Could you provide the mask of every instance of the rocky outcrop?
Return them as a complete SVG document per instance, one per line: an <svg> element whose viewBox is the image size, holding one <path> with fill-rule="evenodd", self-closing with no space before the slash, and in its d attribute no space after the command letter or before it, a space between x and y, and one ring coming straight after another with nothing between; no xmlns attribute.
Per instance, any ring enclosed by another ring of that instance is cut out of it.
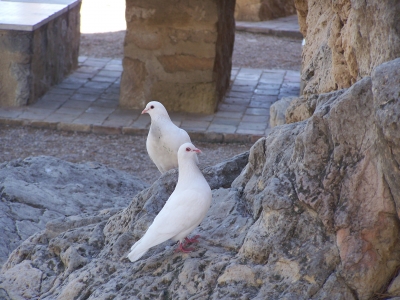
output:
<svg viewBox="0 0 400 300"><path fill-rule="evenodd" d="M273 103L270 108L270 128L280 125L286 124L285 114L292 101L293 101L298 98L296 97L283 97L283 98Z"/></svg>
<svg viewBox="0 0 400 300"><path fill-rule="evenodd" d="M109 208L121 208L126 206L135 194L147 187L147 184L135 177L123 172L110 169L97 163L74 164L52 157L41 156L17 160L6 163L0 164L0 223L3 230L0 234L0 265L4 263L10 253L26 239L32 235L44 229L47 222L53 219L83 213L92 213Z"/></svg>
<svg viewBox="0 0 400 300"><path fill-rule="evenodd" d="M236 0L235 13L235 19L238 21L261 21L270 20L282 17L284 17L296 14L296 10L293 0Z"/></svg>
<svg viewBox="0 0 400 300"><path fill-rule="evenodd" d="M302 78L305 83L304 94L319 94L350 87L355 82L371 75L372 70L382 63L400 57L400 2L396 0L373 1L353 0L334 1L326 0L319 1L311 0L295 0L301 31L306 40L303 50L302 69Z"/></svg>
<svg viewBox="0 0 400 300"><path fill-rule="evenodd" d="M13 299L40 295L41 299L127 299L166 298L255 299L369 299L380 293L385 294L400 265L400 252L398 203L400 188L398 172L400 143L398 126L400 117L399 82L400 59L379 66L370 77L366 77L342 92L327 94L316 103L312 116L305 121L274 127L268 136L259 140L251 149L248 163L238 175L247 160L244 155L203 171L213 190L213 203L206 218L194 233L203 236L195 251L188 254L175 253L171 243L167 242L153 248L139 261L131 263L124 258L132 243L140 238L172 191L177 177L176 171L168 172L148 189L138 194L126 209L121 211L109 210L93 215L71 217L48 223L45 230L31 237L14 251L3 268L0 278L0 289Z"/></svg>

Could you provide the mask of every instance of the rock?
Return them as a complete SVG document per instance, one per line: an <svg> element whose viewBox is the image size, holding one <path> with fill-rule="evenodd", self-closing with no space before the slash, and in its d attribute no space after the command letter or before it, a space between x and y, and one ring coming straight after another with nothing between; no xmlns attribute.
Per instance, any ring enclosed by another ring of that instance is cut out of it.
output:
<svg viewBox="0 0 400 300"><path fill-rule="evenodd" d="M138 194L126 209L117 213L116 209L103 211L97 214L66 217L47 223L45 230L32 236L13 252L9 261L4 267L6 279L1 278L0 290L4 289L10 295L20 295L18 283L12 281L9 277L15 278L15 272L20 266L21 260L31 269L47 274L40 286L35 285L43 299L52 299L56 293L58 299L69 299L81 295L91 295L95 298L121 290L122 285L112 279L109 284L110 290L105 292L89 292L88 285L105 284L103 280L116 271L121 275L129 277L137 267L143 266L143 262L139 260L139 265L128 264L119 260L130 247L135 237L141 235L161 208L173 190L177 180L177 170L171 170L161 177L150 189ZM199 245L211 242L211 248L220 249L222 244L231 249L238 249L245 236L246 230L251 224L243 207L237 205L238 193L221 187L229 186L247 163L248 154L244 153L213 167L204 169L205 176L214 190L214 213L207 216L207 227L213 226L215 239L208 237ZM176 264L171 268L184 267L184 272L179 274L179 280L193 284L193 274L203 270L205 265L202 258L205 250L202 245L194 258L190 260L187 254L184 260L177 254L163 244L151 250L145 257L150 258L155 263L145 268L160 275L164 268L171 269L168 265L160 265L151 257L155 252L158 257L174 257ZM157 295L163 290L153 289L162 282L168 283L175 277L169 271L162 278L156 275L157 281L151 276L138 280L140 295ZM207 269L206 280L202 286L206 290L226 263L215 259L213 267ZM121 295L135 295L136 289L124 288ZM184 285L179 293L187 295ZM34 261L26 261L22 257L32 257ZM197 282L203 281L202 276L197 276ZM233 228L228 235L225 228ZM124 266L129 267L120 273ZM106 259L106 264L100 261ZM198 232L203 232L199 227ZM135 211L141 211L138 215Z"/></svg>
<svg viewBox="0 0 400 300"><path fill-rule="evenodd" d="M390 284L388 288L388 293L391 295L400 295L400 278L398 275Z"/></svg>
<svg viewBox="0 0 400 300"><path fill-rule="evenodd" d="M293 99L289 104L285 111L285 123L287 123L288 124L305 120L309 118L313 115L316 105L316 99L319 95L311 95L310 99L303 96Z"/></svg>
<svg viewBox="0 0 400 300"><path fill-rule="evenodd" d="M40 291L40 284L41 280L45 275L42 271L37 268L34 268L29 260L24 260L14 268L7 271L5 274L6 281L3 284L6 286L12 284L18 292L14 294L10 291L7 296L13 299L31 299L35 298L39 295ZM14 278L18 278L18 281L14 282L13 281ZM20 277L21 274L24 274L23 278ZM2 298L8 299L6 297Z"/></svg>
<svg viewBox="0 0 400 300"><path fill-rule="evenodd" d="M285 113L290 104L297 97L285 97L273 103L270 108L270 126L271 128L276 126L285 124L286 122L285 117Z"/></svg>
<svg viewBox="0 0 400 300"><path fill-rule="evenodd" d="M306 37L307 31L307 22L306 22L308 11L308 0L294 0L294 4L297 12L299 26L300 28L300 32L302 33L303 37Z"/></svg>
<svg viewBox="0 0 400 300"><path fill-rule="evenodd" d="M207 216L194 233L202 236L194 252L187 254L175 253L173 242L165 242L153 248L139 261L131 264L125 257L131 245L142 236L174 188L178 176L175 170L166 173L149 188L136 195L128 207L91 214L69 217L47 224L46 229L25 240L11 255L3 267L0 276L0 289L16 298L22 297L18 282L26 280L26 275L17 270L35 270L35 274L44 274L40 284L29 286L30 293L44 299L84 298L89 299L143 299L147 298L198 299L371 299L378 293L385 294L400 265L400 226L395 195L399 192L400 186L394 177L400 143L394 122L400 118L398 91L400 59L379 66L371 77L365 77L346 90L324 94L316 100L313 115L306 120L274 127L267 136L257 141L250 150L247 166L244 154L204 171L213 188L213 201ZM386 165L395 166L389 170Z"/></svg>
<svg viewBox="0 0 400 300"><path fill-rule="evenodd" d="M400 191L398 188L400 185L400 150L397 146L400 142L400 118L398 112L400 109L400 58L383 64L374 70L372 77L372 90L374 97L374 105L376 112L376 120L380 139L379 150L382 155L382 163L385 169L385 179L389 186L394 199L396 203L397 215L400 216Z"/></svg>
<svg viewBox="0 0 400 300"><path fill-rule="evenodd" d="M387 0L376 2L368 2L361 0L346 0L333 2L329 0L318 1L308 0L296 0L295 2L298 12L301 31L306 40L303 50L302 71L302 78L305 83L304 94L319 94L350 87L355 82L371 75L372 70L384 62L400 57L400 2L395 0Z"/></svg>
<svg viewBox="0 0 400 300"><path fill-rule="evenodd" d="M83 213L92 213L107 208L125 207L136 193L147 187L146 183L126 173L110 169L96 163L74 164L52 157L41 156L12 161L0 165L0 221L2 230L0 242L0 265L5 261L10 253L24 240L35 233L44 229L46 223L53 219Z"/></svg>
<svg viewBox="0 0 400 300"><path fill-rule="evenodd" d="M305 120L311 117L314 113L316 106L329 101L330 99L335 98L340 95L345 91L341 90L336 92L317 95L313 95L303 96L296 98L292 101L290 103L285 112L285 119L287 124Z"/></svg>
<svg viewBox="0 0 400 300"><path fill-rule="evenodd" d="M283 0L236 0L235 13L235 19L238 21L261 21L270 20L282 17L293 15L297 12L296 11L293 1Z"/></svg>

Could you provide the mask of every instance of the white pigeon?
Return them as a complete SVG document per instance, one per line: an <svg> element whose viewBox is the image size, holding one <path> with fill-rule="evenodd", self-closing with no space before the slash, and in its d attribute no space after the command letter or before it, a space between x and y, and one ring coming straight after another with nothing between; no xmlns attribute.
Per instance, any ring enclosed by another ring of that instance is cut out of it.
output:
<svg viewBox="0 0 400 300"><path fill-rule="evenodd" d="M180 146L184 143L191 142L191 140L187 132L174 124L171 120L165 107L159 102L155 101L150 101L142 112L142 114L147 113L151 116L151 124L146 143L146 148L151 159L162 174L170 170L178 167L177 153Z"/></svg>
<svg viewBox="0 0 400 300"><path fill-rule="evenodd" d="M130 252L127 257L133 262L137 260L148 251L148 249L170 239L180 242L177 251L185 252L189 252L194 249L185 248L188 244L197 242L198 235L191 239L186 238L202 221L210 207L212 196L210 187L197 165L197 153L202 152L191 143L186 143L181 145L178 151L179 172L178 181L175 189L142 238L133 245Z"/></svg>

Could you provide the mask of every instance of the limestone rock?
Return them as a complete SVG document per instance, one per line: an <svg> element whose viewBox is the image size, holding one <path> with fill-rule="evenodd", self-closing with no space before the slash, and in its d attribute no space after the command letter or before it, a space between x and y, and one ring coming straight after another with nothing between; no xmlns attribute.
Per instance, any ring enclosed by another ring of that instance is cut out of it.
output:
<svg viewBox="0 0 400 300"><path fill-rule="evenodd" d="M293 15L297 12L296 11L293 1L287 0L236 0L235 13L235 19L238 21L261 21L270 20L282 17Z"/></svg>
<svg viewBox="0 0 400 300"><path fill-rule="evenodd" d="M109 169L97 163L74 164L52 157L39 156L0 164L0 223L3 230L0 234L0 265L4 262L10 253L24 240L35 233L44 229L46 223L52 219L79 214L83 212L92 213L105 208L125 207L135 194L148 186L144 182L126 173Z"/></svg>
<svg viewBox="0 0 400 300"><path fill-rule="evenodd" d="M320 105L327 102L333 98L335 98L340 95L344 92L344 90L340 90L336 92L322 94L318 95L314 95L303 96L296 98L292 101L290 103L285 112L285 119L287 124L305 120L309 118L313 115L317 105Z"/></svg>
<svg viewBox="0 0 400 300"><path fill-rule="evenodd" d="M400 115L397 113L400 109L400 58L383 64L374 70L372 76L373 80L372 90L374 97L374 104L376 112L376 120L380 139L379 150L382 154L382 162L386 170L385 179L389 186L394 199L396 203L397 213L400 217L400 191L398 188L400 185L400 150L397 146L400 142Z"/></svg>
<svg viewBox="0 0 400 300"><path fill-rule="evenodd" d="M285 97L273 103L270 108L270 126L271 128L276 126L285 124L286 122L285 115L286 111L290 104L297 97Z"/></svg>
<svg viewBox="0 0 400 300"><path fill-rule="evenodd" d="M296 98L292 101L290 103L286 109L285 112L285 123L288 123L287 124L301 121L305 120L309 118L313 115L316 105L316 100L315 102L316 95L312 95L312 97L309 102L309 99L303 96Z"/></svg>
<svg viewBox="0 0 400 300"><path fill-rule="evenodd" d="M313 115L306 120L274 127L268 136L261 139L251 148L247 163L245 154L204 170L213 190L213 202L206 218L194 232L202 237L194 252L187 254L175 253L171 241L155 246L139 261L131 263L124 259L132 243L141 237L174 188L177 177L176 171L167 172L148 189L136 195L126 209L102 211L96 214L70 217L48 223L45 230L30 237L11 254L0 275L0 289L17 299L25 292L43 299L143 299L147 298L198 299L370 299L378 293L385 293L400 265L400 224L397 210L399 188L397 170L400 145L396 121L400 118L399 96L398 98L400 59L381 65L371 76L360 80L347 90L321 95L321 101L316 101ZM28 270L34 274L43 274L40 286L33 284L21 291L18 281L23 283L27 276L17 270Z"/></svg>
<svg viewBox="0 0 400 300"><path fill-rule="evenodd" d="M302 69L302 78L305 83L304 94L320 94L349 87L357 81L371 75L372 70L382 63L400 57L400 2L396 0L373 1L353 0L334 1L326 0L319 1L311 0L295 0L298 12L301 31L306 40L303 50Z"/></svg>
<svg viewBox="0 0 400 300"><path fill-rule="evenodd" d="M308 11L308 0L294 0L294 4L297 12L299 26L300 28L300 32L302 33L303 37L306 37L307 31L307 22L306 22Z"/></svg>

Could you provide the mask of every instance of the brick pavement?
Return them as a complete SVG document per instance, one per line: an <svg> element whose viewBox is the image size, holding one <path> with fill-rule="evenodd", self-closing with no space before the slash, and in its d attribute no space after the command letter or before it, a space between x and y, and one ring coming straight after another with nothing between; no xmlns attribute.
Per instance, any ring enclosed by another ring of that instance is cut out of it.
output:
<svg viewBox="0 0 400 300"><path fill-rule="evenodd" d="M60 84L52 88L34 104L29 106L16 108L0 108L0 124L21 125L54 129L112 134L147 134L150 123L149 115L141 115L141 110L122 109L118 107L119 93L119 86L122 69L121 60L102 58L94 58L80 57L80 67ZM283 97L288 96L298 95L300 87L300 74L294 71L233 68L231 75L232 84L225 98L219 105L217 113L210 115L170 112L171 118L175 124L187 130L194 140L203 140L219 142L236 142L253 141L266 134L269 129L269 109L272 103Z"/></svg>
<svg viewBox="0 0 400 300"><path fill-rule="evenodd" d="M150 123L150 116L140 114L141 110L122 109L118 106L120 81L122 70L122 61L119 59L79 57L79 68L59 84L53 87L33 105L15 108L0 108L0 124L6 125L25 126L63 130L89 132L108 134L147 134ZM198 141L225 142L253 142L269 131L269 109L272 103L283 97L299 95L300 87L300 72L281 70L271 70L240 68L233 67L231 74L231 86L224 100L219 104L217 112L211 115L205 115L185 113L170 113L171 118L175 124L188 131L193 140Z"/></svg>

